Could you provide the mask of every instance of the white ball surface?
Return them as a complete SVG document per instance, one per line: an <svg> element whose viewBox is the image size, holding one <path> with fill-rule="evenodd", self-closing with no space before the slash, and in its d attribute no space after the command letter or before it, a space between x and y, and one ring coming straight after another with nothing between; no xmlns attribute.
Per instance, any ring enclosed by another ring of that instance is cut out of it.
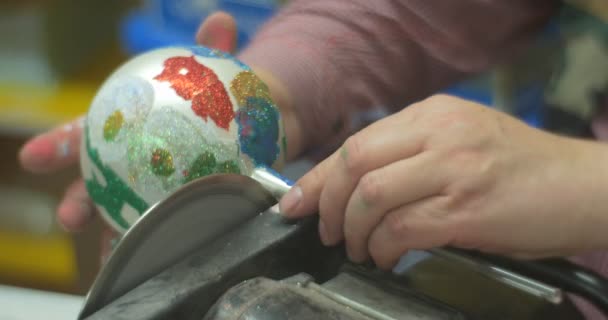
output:
<svg viewBox="0 0 608 320"><path fill-rule="evenodd" d="M135 57L121 66L104 82L91 104L84 125L81 149L81 167L88 191L102 217L117 231L124 232L152 205L162 200L186 183L203 176L219 173L234 173L250 175L254 167L263 166L278 169L284 162L286 143L279 111L271 99L267 88L248 67L227 54L202 47L174 47L155 50Z"/></svg>

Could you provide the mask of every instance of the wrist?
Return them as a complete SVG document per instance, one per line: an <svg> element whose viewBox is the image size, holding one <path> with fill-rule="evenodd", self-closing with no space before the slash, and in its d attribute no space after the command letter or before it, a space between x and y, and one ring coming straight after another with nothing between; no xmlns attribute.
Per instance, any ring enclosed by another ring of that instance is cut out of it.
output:
<svg viewBox="0 0 608 320"><path fill-rule="evenodd" d="M574 140L576 147L566 151L575 154L575 167L571 169L575 175L572 178L573 187L579 190L581 197L578 203L578 209L583 218L582 225L579 236L584 240L583 250L608 250L608 145L598 142L592 141Z"/></svg>

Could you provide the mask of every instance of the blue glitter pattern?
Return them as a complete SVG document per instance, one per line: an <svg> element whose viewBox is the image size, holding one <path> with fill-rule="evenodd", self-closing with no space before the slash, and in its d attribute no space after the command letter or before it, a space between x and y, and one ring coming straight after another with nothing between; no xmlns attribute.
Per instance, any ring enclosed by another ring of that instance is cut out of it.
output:
<svg viewBox="0 0 608 320"><path fill-rule="evenodd" d="M191 46L189 49L196 55L203 57L212 58L219 58L232 60L235 63L241 68L247 71L251 71L251 68L240 61L233 56L229 54L222 51L216 49L212 49L202 46Z"/></svg>
<svg viewBox="0 0 608 320"><path fill-rule="evenodd" d="M237 111L236 118L239 128L239 140L242 152L250 157L256 166L265 166L270 167L278 157L280 150L278 143L279 129L279 115L275 106L269 101L265 99L253 97L249 97L245 106L244 106Z"/></svg>

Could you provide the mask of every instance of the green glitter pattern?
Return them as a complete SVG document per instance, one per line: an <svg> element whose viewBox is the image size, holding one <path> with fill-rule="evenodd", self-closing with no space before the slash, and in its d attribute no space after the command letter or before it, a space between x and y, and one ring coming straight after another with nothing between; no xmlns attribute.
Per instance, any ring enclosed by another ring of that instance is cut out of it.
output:
<svg viewBox="0 0 608 320"><path fill-rule="evenodd" d="M241 172L237 163L231 160L226 161L224 162L218 163L214 154L210 152L204 152L194 161L185 175L185 183L192 181L198 178L217 173L234 173L239 174Z"/></svg>
<svg viewBox="0 0 608 320"><path fill-rule="evenodd" d="M228 170L235 171L237 166L240 172L247 170L239 157L239 147L237 142L222 140L206 135L198 119L193 119L174 108L169 106L164 106L149 113L145 118L137 119L129 123L129 130L125 138L127 147L126 158L127 172L131 179L130 183L137 192L145 194L164 194L174 191L185 183L202 176ZM173 170L166 171L167 176L155 174L151 158L153 151L160 149L168 151L171 157ZM213 154L215 165L207 164L209 160L201 156L206 152ZM209 167L208 173L199 168L203 167ZM233 161L234 165L229 165L224 162Z"/></svg>
<svg viewBox="0 0 608 320"><path fill-rule="evenodd" d="M217 173L229 173L240 174L241 172L236 162L232 161L226 161L221 163L216 167Z"/></svg>
<svg viewBox="0 0 608 320"><path fill-rule="evenodd" d="M95 203L104 208L107 212L117 224L126 229L129 227L128 222L122 217L121 212L125 204L129 205L137 211L141 216L150 206L141 198L110 168L104 165L101 160L98 151L91 147L88 129L88 126L85 126L85 136L87 153L91 161L103 176L107 184L104 188L97 178L94 172L91 179L86 179L85 184L89 195Z"/></svg>
<svg viewBox="0 0 608 320"><path fill-rule="evenodd" d="M185 182L189 182L198 178L208 175L212 173L216 165L216 161L215 156L209 152L205 152L199 156L191 165L185 178Z"/></svg>
<svg viewBox="0 0 608 320"><path fill-rule="evenodd" d="M163 177L169 176L175 172L175 168L173 162L173 158L170 152L164 149L158 148L152 154L151 163L151 167L154 174L158 176L165 176Z"/></svg>

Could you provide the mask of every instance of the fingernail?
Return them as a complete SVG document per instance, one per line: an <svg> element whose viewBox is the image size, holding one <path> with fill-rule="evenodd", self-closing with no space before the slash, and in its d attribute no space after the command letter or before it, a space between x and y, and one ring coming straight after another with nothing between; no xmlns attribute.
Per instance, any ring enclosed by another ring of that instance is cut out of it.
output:
<svg viewBox="0 0 608 320"><path fill-rule="evenodd" d="M84 124L84 117L79 117L79 118L71 122L65 124L62 128L62 129L65 133L69 133L75 130L76 129L82 129Z"/></svg>
<svg viewBox="0 0 608 320"><path fill-rule="evenodd" d="M232 32L233 31L223 24L216 24L209 26L209 32L206 36L206 41L213 47L220 50L224 51L228 51L231 49L233 40Z"/></svg>
<svg viewBox="0 0 608 320"><path fill-rule="evenodd" d="M323 220L320 220L319 223L319 235L321 240L324 245L328 246L329 244L327 231L324 223Z"/></svg>
<svg viewBox="0 0 608 320"><path fill-rule="evenodd" d="M215 38L213 36L210 32L205 32L202 37L202 41L204 45L210 47L214 46L215 42Z"/></svg>
<svg viewBox="0 0 608 320"><path fill-rule="evenodd" d="M288 193L283 196L279 203L279 208L282 215L288 216L293 215L295 210L301 201L302 197L302 189L298 186L293 186Z"/></svg>
<svg viewBox="0 0 608 320"><path fill-rule="evenodd" d="M219 39L220 41L224 35L224 31L225 29L221 24L213 23L215 24L211 24L207 27L208 29L203 38L206 43L207 44L211 46L215 46Z"/></svg>

